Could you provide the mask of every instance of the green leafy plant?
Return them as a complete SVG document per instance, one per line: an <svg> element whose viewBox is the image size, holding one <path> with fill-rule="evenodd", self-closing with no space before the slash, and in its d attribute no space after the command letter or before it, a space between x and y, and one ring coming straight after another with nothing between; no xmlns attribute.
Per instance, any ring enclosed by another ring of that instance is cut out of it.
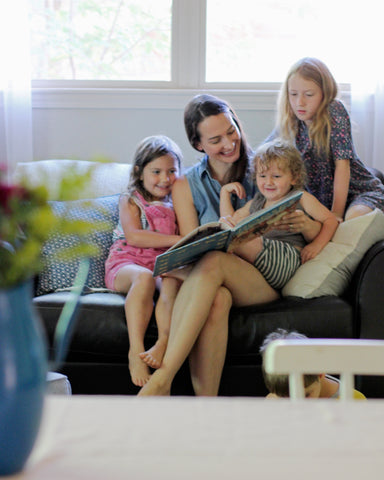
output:
<svg viewBox="0 0 384 480"><path fill-rule="evenodd" d="M42 247L51 235L76 235L81 240L76 248L66 249L62 248L58 254L58 260L65 261L80 257L97 255L98 251L97 246L88 242L87 238L92 231L102 229L104 225L96 224L83 220L75 220L70 217L70 202L68 202L68 212L60 217L55 215L48 200L48 191L45 185L31 186L25 178L15 185L5 181L5 168L0 168L0 288L10 288L34 276L44 268L44 263L41 253ZM71 200L76 199L76 194L84 189L88 183L94 167L91 167L88 172L80 174L70 168L60 181L58 192L58 200Z"/></svg>

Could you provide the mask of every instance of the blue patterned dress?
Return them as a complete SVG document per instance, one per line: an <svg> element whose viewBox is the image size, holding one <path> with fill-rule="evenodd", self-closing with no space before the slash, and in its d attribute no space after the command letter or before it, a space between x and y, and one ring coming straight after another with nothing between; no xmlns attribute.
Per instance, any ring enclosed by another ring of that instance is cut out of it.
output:
<svg viewBox="0 0 384 480"><path fill-rule="evenodd" d="M329 110L331 121L330 150L328 159L325 155L319 156L310 145L307 127L304 122L300 121L296 138L296 146L301 154L307 170L307 190L329 209L332 207L335 164L338 160L350 160L350 182L346 208L356 204L365 205L373 209L378 208L384 211L384 185L367 170L356 154L352 138L350 117L341 101L336 100L331 103Z"/></svg>

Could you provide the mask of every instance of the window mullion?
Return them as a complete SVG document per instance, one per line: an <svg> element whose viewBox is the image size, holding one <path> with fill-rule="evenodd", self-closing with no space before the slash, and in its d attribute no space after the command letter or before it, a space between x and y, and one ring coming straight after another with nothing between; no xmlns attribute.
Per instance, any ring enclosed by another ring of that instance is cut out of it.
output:
<svg viewBox="0 0 384 480"><path fill-rule="evenodd" d="M172 25L172 82L179 88L200 88L204 82L205 72L205 45L206 29L205 25L206 17L206 0L173 0Z"/></svg>

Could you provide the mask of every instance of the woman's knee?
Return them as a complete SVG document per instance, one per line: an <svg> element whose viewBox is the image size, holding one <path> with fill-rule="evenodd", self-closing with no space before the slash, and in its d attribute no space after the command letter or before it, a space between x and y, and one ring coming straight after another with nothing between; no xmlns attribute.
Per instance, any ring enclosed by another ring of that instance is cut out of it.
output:
<svg viewBox="0 0 384 480"><path fill-rule="evenodd" d="M228 254L223 252L217 251L210 251L202 257L197 264L197 266L201 272L203 272L206 274L216 274L220 272L222 267L224 258Z"/></svg>

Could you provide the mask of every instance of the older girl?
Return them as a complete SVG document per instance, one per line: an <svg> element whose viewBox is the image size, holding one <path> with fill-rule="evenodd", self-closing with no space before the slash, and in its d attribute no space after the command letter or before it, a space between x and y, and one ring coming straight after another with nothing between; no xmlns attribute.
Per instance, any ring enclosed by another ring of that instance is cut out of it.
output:
<svg viewBox="0 0 384 480"><path fill-rule="evenodd" d="M289 71L280 94L276 135L292 141L300 152L306 166L308 178L307 189L312 194L336 215L339 221L359 216L378 208L384 211L384 185L370 173L357 156L352 138L350 118L343 104L336 99L337 85L331 73L325 64L316 58L307 57L298 61Z"/></svg>

